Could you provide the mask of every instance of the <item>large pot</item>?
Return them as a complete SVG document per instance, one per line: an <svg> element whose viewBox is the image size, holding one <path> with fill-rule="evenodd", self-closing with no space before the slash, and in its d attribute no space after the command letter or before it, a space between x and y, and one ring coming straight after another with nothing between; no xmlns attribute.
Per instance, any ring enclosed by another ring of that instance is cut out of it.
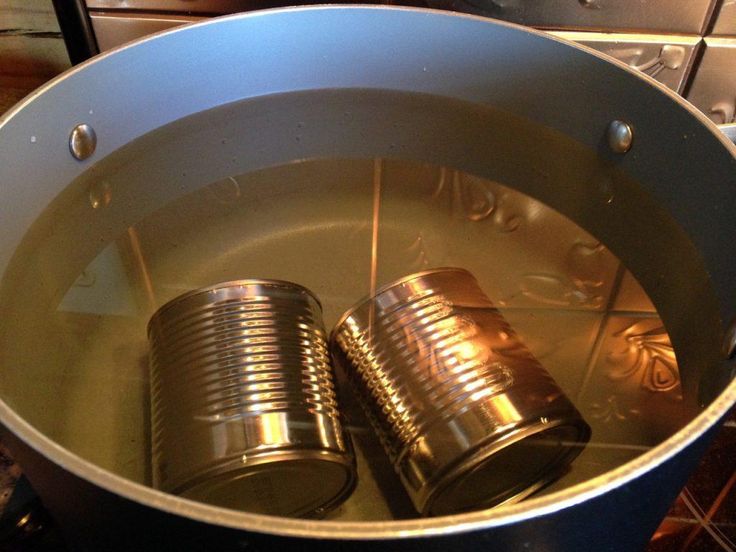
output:
<svg viewBox="0 0 736 552"><path fill-rule="evenodd" d="M35 253L23 245L32 224L72 180L94 171L97 163L133 140L181 118L244 99L311 90L376 89L424 94L495 108L559 132L597 153L601 165L628 175L603 194L575 176L575 158L550 170L572 175L567 183L531 176L513 185L569 216L600 238L629 265L655 302L678 352L682 374L683 408L690 412L687 425L657 446L619 468L569 488L496 509L453 516L386 521L312 521L263 516L219 508L171 496L103 469L60 445L35 421L46 397L65 395L64 378L57 379L52 365L11 365L3 355L0 408L3 436L73 546L86 549L267 550L291 546L317 549L518 550L641 550L691 472L736 396L736 383L729 384L734 335L728 325L736 315L736 263L726 254L736 239L736 149L702 114L656 82L585 48L528 29L474 17L411 9L355 7L319 7L269 11L229 17L165 33L104 55L67 72L24 100L0 122L0 200L3 326L26 324L30 355L34 340L46 338L43 316L28 312L29 299L46 293L51 303L98 251L83 243L50 266L24 268ZM494 174L481 124L455 125L440 112L406 108L391 121L377 116L341 126L320 116L323 107L313 105L314 117L300 127L300 140L292 140L293 112L276 110L253 120L251 132L234 139L249 145L242 157L231 159L242 171L313 157L404 157L452 166L481 176ZM139 216L203 184L191 175L203 158L217 164L219 144L201 142L201 156L181 155L182 174L178 186L142 190L136 207ZM132 222L123 218L101 221L92 217L74 230L117 235ZM549 147L542 137L525 145L533 156ZM77 129L70 148L70 132L83 122L95 129L96 145L87 129ZM26 275L25 292L7 284L21 273ZM106 201L104 187L92 204ZM633 130L633 144L627 144L627 131Z"/></svg>

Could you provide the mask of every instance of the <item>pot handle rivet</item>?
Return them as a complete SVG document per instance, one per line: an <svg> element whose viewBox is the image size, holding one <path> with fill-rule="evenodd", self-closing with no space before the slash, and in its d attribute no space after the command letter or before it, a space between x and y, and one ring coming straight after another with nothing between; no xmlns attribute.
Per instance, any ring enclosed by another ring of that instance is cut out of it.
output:
<svg viewBox="0 0 736 552"><path fill-rule="evenodd" d="M620 120L613 120L609 125L607 131L607 138L609 146L613 152L621 154L628 152L631 149L633 141L633 128L627 123Z"/></svg>
<svg viewBox="0 0 736 552"><path fill-rule="evenodd" d="M74 127L70 134L69 141L69 148L72 155L78 160L84 160L90 157L96 149L97 141L96 133L92 127L85 122Z"/></svg>

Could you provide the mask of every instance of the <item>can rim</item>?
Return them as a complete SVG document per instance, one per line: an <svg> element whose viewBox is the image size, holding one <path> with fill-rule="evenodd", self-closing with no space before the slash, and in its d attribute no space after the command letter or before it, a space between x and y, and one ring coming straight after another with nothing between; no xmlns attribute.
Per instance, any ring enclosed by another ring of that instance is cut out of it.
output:
<svg viewBox="0 0 736 552"><path fill-rule="evenodd" d="M527 497L556 479L564 468L581 453L591 436L590 426L579 416L569 414L550 423L532 423L498 441L491 440L476 446L473 451L453 467L441 474L434 487L424 499L421 509L422 515L433 515L432 510L437 500L444 492L449 490L464 477L485 464L491 462L498 453L525 441L529 437L540 435L553 430L567 427L576 430L577 434L570 444L564 447L554 457L550 458L542 470L525 483L521 481L517 481L509 494L497 503L485 505L483 509L515 502Z"/></svg>
<svg viewBox="0 0 736 552"><path fill-rule="evenodd" d="M229 288L251 286L257 285L279 287L290 289L306 294L316 302L321 312L322 304L314 292L304 286L287 280L255 278L242 279L225 281L191 290L176 296L157 308L149 319L147 326L147 333L149 333L153 322L161 317L166 311L182 302L198 295Z"/></svg>
<svg viewBox="0 0 736 552"><path fill-rule="evenodd" d="M348 318L363 306L393 288L402 284L433 274L449 272L455 272L467 275L477 281L475 277L469 270L459 267L439 267L435 268L413 273L399 278L382 285L376 289L374 293L365 295L350 307L341 315L333 326L328 341L331 342L335 339L338 332Z"/></svg>
<svg viewBox="0 0 736 552"><path fill-rule="evenodd" d="M326 498L316 507L293 515L299 517L318 512L327 512L343 503L353 492L357 483L357 476L356 459L351 445L344 451L304 449L277 452L258 455L256 461L244 464L237 462L230 462L208 472L199 474L183 479L175 485L160 490L187 498L187 494L193 490L205 488L219 482L233 479L255 470L265 470L277 468L284 463L292 462L329 463L341 468L344 478L340 489L334 494Z"/></svg>

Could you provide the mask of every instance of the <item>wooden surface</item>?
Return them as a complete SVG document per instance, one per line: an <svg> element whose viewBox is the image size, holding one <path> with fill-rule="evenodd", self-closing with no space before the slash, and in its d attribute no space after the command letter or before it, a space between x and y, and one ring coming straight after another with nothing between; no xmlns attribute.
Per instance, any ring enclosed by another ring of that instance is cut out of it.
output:
<svg viewBox="0 0 736 552"><path fill-rule="evenodd" d="M0 0L0 113L5 111L32 90L69 67L70 63L53 9L51 0Z"/></svg>
<svg viewBox="0 0 736 552"><path fill-rule="evenodd" d="M9 109L16 103L31 91L34 87L29 88L25 87L13 88L15 87L3 87L1 82L0 85L0 116Z"/></svg>

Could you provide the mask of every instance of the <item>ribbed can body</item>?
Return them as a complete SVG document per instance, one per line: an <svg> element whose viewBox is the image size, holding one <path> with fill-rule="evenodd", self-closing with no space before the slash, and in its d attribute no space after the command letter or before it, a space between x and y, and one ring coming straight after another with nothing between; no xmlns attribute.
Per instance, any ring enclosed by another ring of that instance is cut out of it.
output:
<svg viewBox="0 0 736 552"><path fill-rule="evenodd" d="M347 312L334 328L330 345L353 383L367 413L417 510L426 515L446 514L487 507L526 496L558 476L588 441L591 432L579 413L478 286L474 276L462 269L444 268L412 275L386 286Z"/></svg>
<svg viewBox="0 0 736 552"><path fill-rule="evenodd" d="M350 441L341 426L320 304L309 291L293 283L271 280L244 280L220 284L182 295L160 308L149 321L153 468L154 485L162 490L215 504L262 513L295 516L316 515L342 502L355 485L355 462Z"/></svg>

